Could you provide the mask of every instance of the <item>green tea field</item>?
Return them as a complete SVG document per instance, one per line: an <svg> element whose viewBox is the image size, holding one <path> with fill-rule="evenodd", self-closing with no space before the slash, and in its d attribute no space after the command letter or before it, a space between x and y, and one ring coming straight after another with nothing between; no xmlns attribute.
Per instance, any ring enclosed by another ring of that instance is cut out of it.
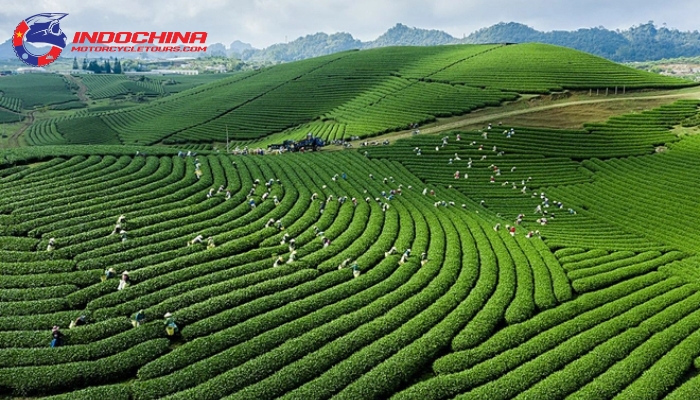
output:
<svg viewBox="0 0 700 400"><path fill-rule="evenodd" d="M638 71L563 48L540 45L477 45L381 49L342 53L234 75L130 108L58 116L34 121L23 135L31 146L0 150L0 395L12 399L348 399L694 399L700 391L700 235L692 224L700 219L698 173L700 169L700 91L673 95L691 83ZM517 109L502 123L495 107L533 95L568 90L584 92L617 87L666 100L660 106L627 112L575 128L535 126L536 112L521 127ZM256 146L257 139L299 138L310 132L327 140L374 136L392 143L362 146L363 138L346 150L278 154L215 150L227 128L239 147ZM457 117L488 105L478 128L394 134L412 124ZM92 76L93 92L119 90L122 80Z"/></svg>

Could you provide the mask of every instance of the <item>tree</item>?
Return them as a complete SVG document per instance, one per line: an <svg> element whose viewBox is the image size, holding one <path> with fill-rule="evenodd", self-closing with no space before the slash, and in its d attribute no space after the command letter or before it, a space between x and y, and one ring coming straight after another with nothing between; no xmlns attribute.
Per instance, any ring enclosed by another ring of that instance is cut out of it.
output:
<svg viewBox="0 0 700 400"><path fill-rule="evenodd" d="M83 70L87 70L88 66L88 63L87 58L85 58L83 59L82 68Z"/></svg>
<svg viewBox="0 0 700 400"><path fill-rule="evenodd" d="M87 69L88 70L92 71L97 74L102 72L102 66L101 68L97 62L97 61L94 60L89 62Z"/></svg>
<svg viewBox="0 0 700 400"><path fill-rule="evenodd" d="M104 67L104 72L108 74L112 73L112 70L110 65L109 60L106 60L105 59L103 69Z"/></svg>
<svg viewBox="0 0 700 400"><path fill-rule="evenodd" d="M116 59L114 63L113 72L115 74L121 74L122 72L122 68L119 59Z"/></svg>
<svg viewBox="0 0 700 400"><path fill-rule="evenodd" d="M74 57L72 68L74 70L78 70L79 68L77 60L77 57Z"/></svg>

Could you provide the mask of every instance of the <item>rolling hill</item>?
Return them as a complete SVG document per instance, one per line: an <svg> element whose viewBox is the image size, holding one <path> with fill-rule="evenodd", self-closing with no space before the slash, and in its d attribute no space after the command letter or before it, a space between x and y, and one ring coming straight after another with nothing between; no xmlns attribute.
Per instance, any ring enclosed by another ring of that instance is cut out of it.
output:
<svg viewBox="0 0 700 400"><path fill-rule="evenodd" d="M139 106L118 111L93 113L50 121L30 129L29 136L34 144L78 143L171 144L223 142L227 131L233 140L251 141L282 132L284 137L297 138L309 132L330 140L353 136L366 137L405 128L412 124L433 121L437 118L463 114L479 108L498 105L526 93L545 93L564 90L631 90L690 86L690 82L631 69L588 54L556 46L538 44L496 45L464 45L429 47L390 47L340 53L276 66L240 74Z"/></svg>

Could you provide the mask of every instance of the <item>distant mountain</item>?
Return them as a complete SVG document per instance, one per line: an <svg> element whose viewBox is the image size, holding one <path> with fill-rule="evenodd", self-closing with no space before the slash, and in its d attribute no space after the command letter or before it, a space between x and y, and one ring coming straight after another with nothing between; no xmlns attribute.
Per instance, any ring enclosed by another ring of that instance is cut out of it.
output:
<svg viewBox="0 0 700 400"><path fill-rule="evenodd" d="M373 41L363 42L344 32L331 34L321 32L300 37L290 42L275 44L263 49L255 49L250 44L235 40L228 49L222 44L216 43L209 46L208 55L226 55L238 58L244 61L277 63L294 61L349 50L402 45L425 46L465 43L471 44L488 43L514 43L537 42L565 46L600 56L617 62L650 61L666 58L689 57L700 56L700 35L698 31L687 32L656 26L651 21L625 30L608 30L603 27L585 28L574 31L557 31L543 32L522 24L513 22L501 23L479 30L462 39L458 39L443 31L409 27L399 23ZM106 53L72 53L68 48L61 57L96 58L105 57ZM0 59L14 58L15 55L9 40L0 45ZM134 53L108 53L112 57L135 57ZM171 53L167 56L174 57L181 54ZM143 54L151 57L155 54Z"/></svg>
<svg viewBox="0 0 700 400"><path fill-rule="evenodd" d="M13 59L17 57L14 50L10 38L8 40L0 44L0 59ZM41 48L36 47L29 43L27 43L26 46L28 51L34 54L42 54L47 51Z"/></svg>
<svg viewBox="0 0 700 400"><path fill-rule="evenodd" d="M301 37L289 43L275 44L262 50L254 49L245 50L240 54L240 58L244 61L283 62L295 61L339 52L363 47L363 43L355 39L349 33L337 33L329 35L325 33L318 33Z"/></svg>
<svg viewBox="0 0 700 400"><path fill-rule="evenodd" d="M364 42L354 38L350 33L337 33L329 35L325 33L318 33L301 37L291 42L283 44L276 44L262 50L254 49L245 50L239 53L241 60L249 61L288 62L355 49L359 49L403 45L426 46L457 43L457 39L442 31L412 28L399 23L374 41Z"/></svg>
<svg viewBox="0 0 700 400"><path fill-rule="evenodd" d="M235 40L235 41L231 43L229 47L229 51L236 54L240 54L245 51L248 50L252 50L253 48L252 44L242 42L238 40Z"/></svg>
<svg viewBox="0 0 700 400"><path fill-rule="evenodd" d="M409 27L400 23L397 24L375 40L363 44L363 48L370 48L403 45L423 46L430 45L436 45L453 44L459 41L456 38L440 30L429 30Z"/></svg>
<svg viewBox="0 0 700 400"><path fill-rule="evenodd" d="M621 62L658 60L665 58L692 57L700 55L700 34L697 30L692 32L684 32L664 27L656 27L652 21L623 31L613 31L601 27L580 29L576 31L560 31L542 32L518 23L500 23L490 27L481 29L471 34L463 40L463 43L526 42L537 42L564 46L601 56L614 61Z"/></svg>
<svg viewBox="0 0 700 400"><path fill-rule="evenodd" d="M514 43L537 42L565 46L600 56L617 62L646 61L668 58L700 56L700 34L697 30L692 32L683 32L665 27L656 27L652 21L623 31L606 29L602 27L586 28L573 31L560 31L542 32L520 23L511 22L497 24L477 31L462 39L456 38L442 31L413 28L398 23L374 41L364 42L354 39L349 33L339 33L331 35L320 33L305 36L286 44L276 44L262 50L250 48L239 53L242 60L278 62L292 61L347 50L402 45L426 46L463 43L473 44L486 43Z"/></svg>

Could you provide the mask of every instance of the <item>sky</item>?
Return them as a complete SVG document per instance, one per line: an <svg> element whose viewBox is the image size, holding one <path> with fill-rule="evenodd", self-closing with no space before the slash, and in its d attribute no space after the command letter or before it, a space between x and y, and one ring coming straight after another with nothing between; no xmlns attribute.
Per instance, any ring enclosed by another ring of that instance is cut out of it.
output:
<svg viewBox="0 0 700 400"><path fill-rule="evenodd" d="M477 30L501 22L520 22L541 31L570 30L602 26L609 29L624 29L650 21L684 31L700 30L700 0L510 0L266 0L171 0L167 1L121 0L59 0L15 1L5 0L0 8L0 43L10 38L14 29L21 20L38 13L57 12L70 14L61 21L61 27L70 40L76 31L204 31L208 33L208 44L219 42L227 46L236 39L259 48L289 41L308 34L346 32L363 41L373 40L398 23L418 28L442 30L458 38Z"/></svg>

